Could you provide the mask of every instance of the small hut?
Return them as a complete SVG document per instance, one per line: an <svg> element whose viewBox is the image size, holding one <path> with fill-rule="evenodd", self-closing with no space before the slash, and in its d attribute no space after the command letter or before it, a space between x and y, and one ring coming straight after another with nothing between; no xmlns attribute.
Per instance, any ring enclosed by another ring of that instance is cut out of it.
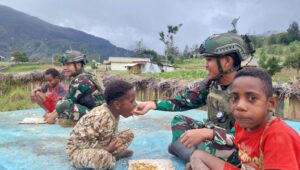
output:
<svg viewBox="0 0 300 170"><path fill-rule="evenodd" d="M279 102L278 106L276 110L277 115L280 117L292 120L300 121L300 77L297 77L294 81L288 82L290 83L280 84L274 85L274 89L277 94L278 94L279 98ZM284 107L284 100L287 99L288 103L288 107L286 110Z"/></svg>

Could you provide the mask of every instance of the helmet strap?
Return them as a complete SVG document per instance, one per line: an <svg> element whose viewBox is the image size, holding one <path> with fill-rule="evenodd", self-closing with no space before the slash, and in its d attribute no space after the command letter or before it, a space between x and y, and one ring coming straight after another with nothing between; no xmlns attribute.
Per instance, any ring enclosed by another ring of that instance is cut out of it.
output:
<svg viewBox="0 0 300 170"><path fill-rule="evenodd" d="M225 71L223 70L220 60L221 57L217 57L216 60L218 67L219 73L214 80L215 82L220 83L221 78L226 74L228 74L234 71L236 71L240 69L240 66L234 67L231 68Z"/></svg>

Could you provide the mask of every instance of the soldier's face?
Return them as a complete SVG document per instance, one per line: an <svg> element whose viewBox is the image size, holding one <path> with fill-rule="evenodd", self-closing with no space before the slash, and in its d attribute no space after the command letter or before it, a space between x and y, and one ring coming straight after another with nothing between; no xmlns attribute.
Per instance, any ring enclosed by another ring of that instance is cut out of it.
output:
<svg viewBox="0 0 300 170"><path fill-rule="evenodd" d="M71 76L76 73L76 69L73 63L67 63L63 65L63 69L65 74L67 75L65 76ZM81 64L80 63L76 63L76 65L77 69L81 69Z"/></svg>
<svg viewBox="0 0 300 170"><path fill-rule="evenodd" d="M208 73L208 79L212 80L213 79L217 77L220 73L219 71L216 57L206 57L206 62L205 67ZM233 66L233 61L231 57L229 56L225 56L220 58L220 63L223 70L225 71L229 69Z"/></svg>
<svg viewBox="0 0 300 170"><path fill-rule="evenodd" d="M244 76L235 79L232 84L230 88L230 103L231 111L236 121L240 127L248 129L253 130L257 128L268 119L270 110L271 112L276 106L276 97L267 97L264 87L263 82L258 78L248 76Z"/></svg>
<svg viewBox="0 0 300 170"><path fill-rule="evenodd" d="M127 93L119 99L120 105L120 113L123 117L127 118L126 117L132 116L132 113L135 108L137 105L135 98L135 90L134 88L130 90Z"/></svg>
<svg viewBox="0 0 300 170"><path fill-rule="evenodd" d="M208 79L211 79L209 80L216 78L216 77L219 73L217 62L215 57L207 57L205 58L206 60L205 67L207 71L208 75Z"/></svg>

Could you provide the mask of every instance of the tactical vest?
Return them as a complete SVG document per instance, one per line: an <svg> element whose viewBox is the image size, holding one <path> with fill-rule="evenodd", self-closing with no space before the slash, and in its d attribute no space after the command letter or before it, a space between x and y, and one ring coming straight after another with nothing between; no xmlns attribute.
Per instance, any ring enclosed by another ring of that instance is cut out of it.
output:
<svg viewBox="0 0 300 170"><path fill-rule="evenodd" d="M100 85L95 75L92 74L87 72L82 72L82 73L76 76L74 80L80 77L81 76L87 76L92 83L93 83L96 88L96 90L91 94L87 94L83 96L79 99L78 103L88 107L90 109L94 108L93 107L102 105L104 102L103 92L103 88Z"/></svg>
<svg viewBox="0 0 300 170"><path fill-rule="evenodd" d="M230 110L229 98L229 94L227 90L222 90L220 86L218 87L212 86L211 85L209 94L207 98L208 116L208 120L206 124L207 128L212 128L215 126L221 127L230 131L230 130L234 125L234 121L233 116Z"/></svg>

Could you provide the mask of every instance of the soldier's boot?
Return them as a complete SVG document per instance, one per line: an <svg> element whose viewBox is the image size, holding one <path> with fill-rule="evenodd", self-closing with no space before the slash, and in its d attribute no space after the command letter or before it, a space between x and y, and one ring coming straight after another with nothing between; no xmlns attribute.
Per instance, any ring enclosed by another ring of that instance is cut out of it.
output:
<svg viewBox="0 0 300 170"><path fill-rule="evenodd" d="M181 143L180 139L177 139L177 140L171 143L168 148L169 153L173 155L178 157L186 162L189 162L190 160L190 158L192 154L195 150L196 149L192 148L191 149L186 147Z"/></svg>
<svg viewBox="0 0 300 170"><path fill-rule="evenodd" d="M76 125L77 121L71 119L63 118L59 118L58 121L59 125L63 127L74 127Z"/></svg>

